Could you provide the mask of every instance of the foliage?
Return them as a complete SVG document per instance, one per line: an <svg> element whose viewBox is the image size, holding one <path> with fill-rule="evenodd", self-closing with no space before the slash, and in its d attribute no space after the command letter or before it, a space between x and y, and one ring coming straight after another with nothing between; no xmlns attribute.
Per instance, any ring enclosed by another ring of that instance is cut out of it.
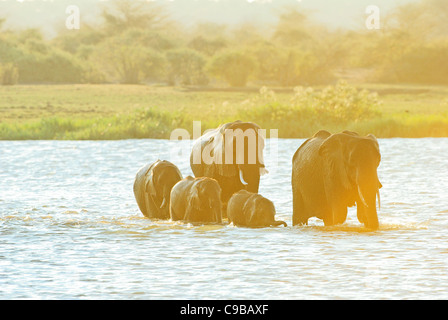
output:
<svg viewBox="0 0 448 320"><path fill-rule="evenodd" d="M105 85L46 85L0 86L0 107L2 114L0 125L0 139L10 140L25 139L96 139L169 138L173 129L182 128L192 133L192 120L201 120L202 130L216 127L220 124L238 119L255 122L265 129L278 129L278 138L307 138L322 128L332 132L349 130L364 134L373 133L378 137L448 137L447 88L440 87L390 86L369 86L369 90L378 90L381 94L381 104L375 97L362 94L362 88L353 88L344 84L337 84L327 88L297 88L295 92L275 91L264 86L259 93L248 90L244 93L233 91L216 92L204 91L186 91L174 88L134 85L125 86L109 84ZM357 113L347 109L342 118L328 103L328 111L322 112L317 107L324 97L330 100L352 100L351 105L354 110L363 110L370 104L368 112Z"/></svg>
<svg viewBox="0 0 448 320"><path fill-rule="evenodd" d="M307 136L307 133L318 130L323 127L332 128L341 128L358 123L380 118L381 114L377 109L380 104L376 93L370 93L366 90L360 90L347 84L346 82L340 81L336 85L327 87L319 91L312 88L296 87L293 95L289 103L281 102L273 91L266 88L262 87L259 95L245 102L245 107L242 111L242 114L245 119L250 119L267 128L281 128L282 132L282 136L288 137Z"/></svg>
<svg viewBox="0 0 448 320"><path fill-rule="evenodd" d="M214 38L199 36L197 36L192 39L188 42L188 47L193 49L208 56L212 56L219 51L227 47L227 42L224 38L220 37L214 37Z"/></svg>
<svg viewBox="0 0 448 320"><path fill-rule="evenodd" d="M448 84L448 65L447 61L448 53L448 41L435 41L424 45L416 47L400 56L399 58L392 60L379 70L379 79L385 82L412 83L429 84Z"/></svg>
<svg viewBox="0 0 448 320"><path fill-rule="evenodd" d="M7 63L9 64L0 65L0 85L12 85L17 84L19 75L17 67L13 64L11 63Z"/></svg>
<svg viewBox="0 0 448 320"><path fill-rule="evenodd" d="M234 87L244 87L246 84L250 76L254 73L255 63L254 59L249 55L245 53L240 51L233 51L227 51L217 55L212 58L209 64L208 69L211 74L216 76L224 80L229 84Z"/></svg>
<svg viewBox="0 0 448 320"><path fill-rule="evenodd" d="M141 44L146 35L145 33L138 29L131 29L114 37L107 38L98 49L92 59L101 66L105 73L122 83L127 84L135 84L140 82L145 79L151 78L155 79L162 74L165 66L165 59L163 55L155 50L147 46Z"/></svg>
<svg viewBox="0 0 448 320"><path fill-rule="evenodd" d="M208 22L197 23L189 29L173 21L163 3L154 1L110 0L105 2L96 25L85 22L79 31L61 29L54 39L46 39L39 29L5 30L5 18L0 18L0 64L13 64L18 70L18 83L122 83L165 82L169 84L220 84L218 78L231 86L262 85L287 87L325 85L332 83L340 77L360 81L396 83L447 84L448 23L448 7L445 0L421 0L399 6L386 15L381 15L381 30L367 30L362 23L359 29L343 30L331 30L313 20L310 14L292 5L277 13L278 21L270 26L247 22L234 26Z"/></svg>
<svg viewBox="0 0 448 320"><path fill-rule="evenodd" d="M356 122L379 116L377 109L379 104L377 93L370 93L366 90L358 90L356 87L348 85L345 81L340 81L334 86L328 86L316 94L312 88L305 89L301 87L295 88L295 95L293 99L295 104L307 106L312 108L316 111L318 115L339 122Z"/></svg>
<svg viewBox="0 0 448 320"><path fill-rule="evenodd" d="M110 4L103 9L102 16L104 20L104 25L105 31L109 34L116 34L131 29L153 30L167 27L169 23L167 20L168 16L162 7L153 2L147 2L128 0L112 0Z"/></svg>
<svg viewBox="0 0 448 320"><path fill-rule="evenodd" d="M189 49L175 49L167 52L166 55L169 66L168 77L168 83L173 85L179 82L185 85L202 85L207 84L208 80L204 72L204 67L206 63L206 58L197 51Z"/></svg>

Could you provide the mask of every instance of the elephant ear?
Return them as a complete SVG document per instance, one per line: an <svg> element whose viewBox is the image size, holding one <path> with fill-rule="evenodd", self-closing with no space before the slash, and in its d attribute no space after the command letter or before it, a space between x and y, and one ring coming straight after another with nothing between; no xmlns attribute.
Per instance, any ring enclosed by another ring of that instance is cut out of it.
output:
<svg viewBox="0 0 448 320"><path fill-rule="evenodd" d="M376 137L372 134L368 134L367 137L367 138L373 141L377 152L378 152L379 160L380 162L381 160L381 155L378 141Z"/></svg>
<svg viewBox="0 0 448 320"><path fill-rule="evenodd" d="M182 174L177 166L171 163L169 163L169 166L173 168L174 168L175 171L179 178L181 179L183 178Z"/></svg>
<svg viewBox="0 0 448 320"><path fill-rule="evenodd" d="M151 173L147 176L145 184L145 191L151 195L154 199L156 196L156 187L154 183L154 174L152 170Z"/></svg>
<svg viewBox="0 0 448 320"><path fill-rule="evenodd" d="M260 213L257 209L257 204L259 200L259 195L257 194L253 194L253 195L249 197L243 207L243 211L246 219L246 224L249 226L255 226L259 224Z"/></svg>
<svg viewBox="0 0 448 320"><path fill-rule="evenodd" d="M193 208L197 210L201 209L200 208L199 189L198 183L196 182L195 182L190 190L190 193L188 199L188 205Z"/></svg>
<svg viewBox="0 0 448 320"><path fill-rule="evenodd" d="M253 218L253 214L255 211L255 206L252 195L251 197L247 198L243 205L242 209L244 225L246 226L250 226Z"/></svg>
<svg viewBox="0 0 448 320"><path fill-rule="evenodd" d="M331 176L327 177L333 181L338 181L344 188L349 189L351 188L351 185L348 174L349 153L347 149L347 143L354 137L343 133L334 134L324 140L318 151L319 155L324 158L324 165L327 166L328 172Z"/></svg>

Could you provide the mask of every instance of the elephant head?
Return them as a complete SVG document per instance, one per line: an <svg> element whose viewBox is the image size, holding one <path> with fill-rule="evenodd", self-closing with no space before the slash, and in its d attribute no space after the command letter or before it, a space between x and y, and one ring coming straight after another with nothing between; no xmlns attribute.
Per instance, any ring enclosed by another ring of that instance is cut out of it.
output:
<svg viewBox="0 0 448 320"><path fill-rule="evenodd" d="M232 194L237 191L243 189L253 192L258 192L260 176L268 173L265 167L263 156L263 152L265 144L265 139L262 131L258 125L250 122L235 121L235 122L225 124L216 129L210 130L200 138L193 148L191 158L191 167L196 177L206 176L216 179L222 187L223 195L223 201L225 204Z"/></svg>
<svg viewBox="0 0 448 320"><path fill-rule="evenodd" d="M334 223L341 223L345 221L347 212L346 207L353 206L356 202L358 214L358 220L368 228L377 229L379 225L376 204L376 197L380 203L379 190L382 186L378 178L377 169L381 160L381 156L377 140L374 136L370 134L364 137L358 135L352 132L345 131L341 133L333 134L324 140L319 149L319 155L323 158L324 182L326 196L331 209L329 220Z"/></svg>
<svg viewBox="0 0 448 320"><path fill-rule="evenodd" d="M221 189L217 181L210 178L205 177L201 178L196 178L190 190L187 200L187 204L188 208L185 216L183 220L195 222L211 222L220 223L222 222L221 193Z"/></svg>
<svg viewBox="0 0 448 320"><path fill-rule="evenodd" d="M162 161L158 160L154 165L148 176L146 177L145 186L145 190L151 197L155 205L159 210L159 216L166 219L170 217L169 211L170 195L172 187L179 181L182 179L182 175L177 167L171 163L164 160Z"/></svg>
<svg viewBox="0 0 448 320"><path fill-rule="evenodd" d="M243 212L246 218L246 225L253 227L264 227L284 225L286 228L287 224L283 221L275 221L275 214L276 212L274 204L268 199L258 194L255 194L249 198L243 208Z"/></svg>

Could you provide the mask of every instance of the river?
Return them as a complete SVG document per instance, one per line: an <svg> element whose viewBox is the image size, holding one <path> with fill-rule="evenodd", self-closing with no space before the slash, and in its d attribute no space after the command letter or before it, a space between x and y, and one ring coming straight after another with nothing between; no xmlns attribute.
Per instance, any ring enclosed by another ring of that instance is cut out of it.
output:
<svg viewBox="0 0 448 320"><path fill-rule="evenodd" d="M283 139L267 141L265 160L269 174L261 178L260 193L274 202L277 210L277 218L288 222L288 227L253 229L235 227L231 225L196 226L170 221L152 221L143 217L136 204L132 188L135 175L141 166L159 159L170 160L178 166L184 176L191 174L188 151L191 141L140 140L98 141L0 141L0 299L346 299L448 299L448 138L400 139L379 139L382 159L378 172L383 186L381 190L380 230L368 231L357 221L355 208L350 208L347 221L341 226L324 227L321 220L311 218L308 226L292 227L291 158L304 139Z"/></svg>

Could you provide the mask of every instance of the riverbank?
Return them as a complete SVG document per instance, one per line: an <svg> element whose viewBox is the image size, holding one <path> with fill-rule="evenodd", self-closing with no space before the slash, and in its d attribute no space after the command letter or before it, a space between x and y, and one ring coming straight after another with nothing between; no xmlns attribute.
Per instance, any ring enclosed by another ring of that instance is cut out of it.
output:
<svg viewBox="0 0 448 320"><path fill-rule="evenodd" d="M379 138L402 137L448 137L448 87L384 85L373 84L356 87L360 93L363 88L374 95L375 109L367 114L341 114L336 110L319 109L307 100L310 96L323 88L302 88L299 96L298 90L257 88L218 90L199 88L184 88L138 85L25 85L0 87L0 140L11 140L57 139L64 140L102 140L156 138L168 139L173 129L182 128L192 132L192 121L201 121L202 130L215 127L222 123L238 119L255 122L267 129L278 129L279 138L302 138L310 136L319 129L326 129L333 132L344 130L356 131L362 134L373 133ZM324 104L334 103L335 97L330 95L325 101L319 100ZM350 103L360 96L341 96Z"/></svg>

